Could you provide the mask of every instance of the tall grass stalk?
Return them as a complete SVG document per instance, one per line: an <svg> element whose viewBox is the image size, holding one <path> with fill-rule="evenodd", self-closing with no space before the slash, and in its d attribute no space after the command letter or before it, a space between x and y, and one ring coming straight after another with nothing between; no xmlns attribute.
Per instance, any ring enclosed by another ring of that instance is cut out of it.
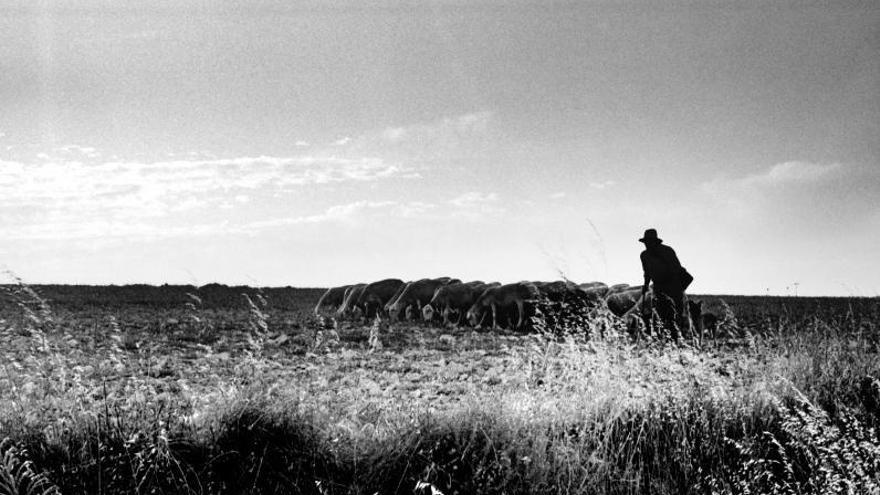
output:
<svg viewBox="0 0 880 495"><path fill-rule="evenodd" d="M538 494L821 493L873 493L877 486L880 385L875 332L849 331L821 319L803 320L742 345L718 346L706 351L654 341L632 342L625 324L609 318L555 317L553 330L535 335L484 335L461 329L440 339L425 328L371 328L364 341L324 347L323 351L289 359L269 343L267 302L248 297L247 338L237 352L206 349L169 370L156 343L125 345L127 329L115 318L104 320L101 344L87 354L57 319L29 322L43 333L5 327L9 350L2 383L4 396L15 390L15 399L0 404L0 436L17 449L2 475L21 473L21 464L67 493L414 493L534 493ZM422 332L421 341L438 340L434 345L402 350L394 348L395 332Z"/></svg>

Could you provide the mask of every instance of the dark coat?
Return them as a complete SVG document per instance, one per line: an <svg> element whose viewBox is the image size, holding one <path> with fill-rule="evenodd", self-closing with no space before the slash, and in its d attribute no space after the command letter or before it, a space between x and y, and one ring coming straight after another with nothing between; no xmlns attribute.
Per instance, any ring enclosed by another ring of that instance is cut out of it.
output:
<svg viewBox="0 0 880 495"><path fill-rule="evenodd" d="M681 277L682 268L674 250L669 246L662 244L657 245L649 247L641 253L640 257L644 273L644 283L646 287L652 281L656 293L660 292L672 295L684 292Z"/></svg>

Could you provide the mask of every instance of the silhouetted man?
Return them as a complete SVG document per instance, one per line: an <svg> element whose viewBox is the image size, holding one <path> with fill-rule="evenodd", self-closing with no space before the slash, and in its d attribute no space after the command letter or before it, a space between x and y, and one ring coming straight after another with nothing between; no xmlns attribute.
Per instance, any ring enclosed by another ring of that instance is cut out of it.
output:
<svg viewBox="0 0 880 495"><path fill-rule="evenodd" d="M689 277L683 269L673 249L663 244L655 229L648 229L639 241L645 244L646 248L640 256L644 274L643 297L649 288L649 284L653 282L653 292L654 308L664 327L670 331L674 339L678 341L680 324L683 328L686 324L684 311L685 307L684 291L690 280L683 280L684 276Z"/></svg>

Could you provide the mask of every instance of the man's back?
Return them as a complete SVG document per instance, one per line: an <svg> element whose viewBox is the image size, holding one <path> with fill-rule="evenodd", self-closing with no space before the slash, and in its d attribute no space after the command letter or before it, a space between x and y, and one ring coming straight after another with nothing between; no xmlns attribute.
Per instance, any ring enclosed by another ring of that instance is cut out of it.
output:
<svg viewBox="0 0 880 495"><path fill-rule="evenodd" d="M646 277L653 281L655 285L658 289L681 289L680 275L681 265L674 250L670 247L663 244L650 247L642 252L640 256L642 264Z"/></svg>

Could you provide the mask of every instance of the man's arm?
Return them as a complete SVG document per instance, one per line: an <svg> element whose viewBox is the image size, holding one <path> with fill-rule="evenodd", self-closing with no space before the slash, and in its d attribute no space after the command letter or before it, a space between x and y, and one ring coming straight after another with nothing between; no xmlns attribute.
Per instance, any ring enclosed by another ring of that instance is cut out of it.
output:
<svg viewBox="0 0 880 495"><path fill-rule="evenodd" d="M644 280L642 290L642 295L644 295L648 290L650 282L650 277L648 271L646 260L646 252L642 252L640 256L644 276Z"/></svg>

